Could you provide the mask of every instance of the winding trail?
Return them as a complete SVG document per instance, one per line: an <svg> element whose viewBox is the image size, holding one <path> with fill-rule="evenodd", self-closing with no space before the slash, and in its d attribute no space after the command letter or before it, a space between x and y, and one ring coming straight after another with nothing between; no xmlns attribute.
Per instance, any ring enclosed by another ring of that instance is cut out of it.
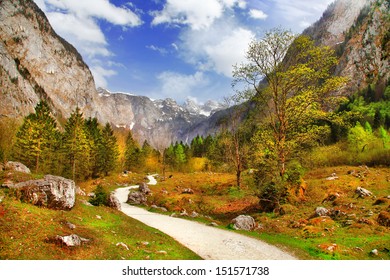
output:
<svg viewBox="0 0 390 280"><path fill-rule="evenodd" d="M268 260L293 260L297 258L277 248L262 241L229 231L209 226L196 222L151 212L128 204L126 203L128 194L130 189L138 188L138 186L131 186L129 187L115 189L115 195L121 203L121 211L127 215L142 222L147 225L157 229L172 237L204 259L209 260L259 260L263 259ZM148 176L149 181L148 185L155 185L157 182L154 177L155 175Z"/></svg>

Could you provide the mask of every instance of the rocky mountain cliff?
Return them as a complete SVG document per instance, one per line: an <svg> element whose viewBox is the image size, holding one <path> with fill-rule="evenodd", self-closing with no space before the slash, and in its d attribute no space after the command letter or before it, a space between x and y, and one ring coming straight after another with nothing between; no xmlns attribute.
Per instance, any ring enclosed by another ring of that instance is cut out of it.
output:
<svg viewBox="0 0 390 280"><path fill-rule="evenodd" d="M122 93L112 93L103 89L96 90L93 77L89 69L76 49L55 33L44 14L32 0L1 0L0 8L0 117L20 118L33 111L36 104L42 99L47 101L58 120L69 117L70 113L78 106L86 117L96 117L101 123L110 122L113 126L131 128L140 142L147 140L155 147L162 148L177 140L189 141L198 134L205 135L217 131L220 124L219 120L229 114L228 110L218 111L222 106L213 102L208 102L201 106L189 99L182 107L171 99L153 101L149 98ZM327 8L321 19L303 32L320 43L328 45L336 49L340 59L340 63L335 72L350 78L345 94L351 94L369 84L385 84L389 78L389 41L390 35L389 0L337 0Z"/></svg>
<svg viewBox="0 0 390 280"><path fill-rule="evenodd" d="M182 140L188 137L183 133L187 128L205 119L213 112L219 109L222 105L211 101L201 106L189 100L184 106L179 106L174 100L170 99L153 101L146 97L120 93L112 93L103 89L96 90L92 74L80 55L74 47L55 33L43 12L30 0L5 0L0 2L0 96L0 116L14 118L23 117L31 113L38 102L42 99L48 102L56 118L60 120L68 117L74 109L78 106L86 118L95 117L102 123L108 122L117 127L125 127L131 129L141 143L147 139L154 147L164 147L177 140Z"/></svg>
<svg viewBox="0 0 390 280"><path fill-rule="evenodd" d="M321 19L302 33L308 35L320 44L327 45L335 49L340 58L340 62L334 74L349 77L348 85L344 90L344 95L349 95L372 84L381 89L386 84L390 77L390 67L389 63L390 49L390 2L387 0L339 0L332 3L324 13Z"/></svg>

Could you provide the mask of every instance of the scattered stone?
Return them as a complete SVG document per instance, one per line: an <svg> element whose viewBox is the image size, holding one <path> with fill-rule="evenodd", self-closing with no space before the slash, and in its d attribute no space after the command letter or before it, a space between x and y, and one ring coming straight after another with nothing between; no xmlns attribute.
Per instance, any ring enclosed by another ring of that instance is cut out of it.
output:
<svg viewBox="0 0 390 280"><path fill-rule="evenodd" d="M159 251L157 251L156 254L165 255L169 254L165 251L161 250Z"/></svg>
<svg viewBox="0 0 390 280"><path fill-rule="evenodd" d="M184 189L183 189L181 193L184 194L194 194L194 191L190 188L186 188Z"/></svg>
<svg viewBox="0 0 390 280"><path fill-rule="evenodd" d="M145 182L143 182L139 184L139 192L143 193L144 194L148 194L152 191L150 189Z"/></svg>
<svg viewBox="0 0 390 280"><path fill-rule="evenodd" d="M113 194L115 193L111 193L108 199L108 206L115 209L120 210L121 210L121 204L117 197Z"/></svg>
<svg viewBox="0 0 390 280"><path fill-rule="evenodd" d="M160 191L163 193L161 194L167 195L170 193L168 191L164 189L165 190Z"/></svg>
<svg viewBox="0 0 390 280"><path fill-rule="evenodd" d="M76 193L77 195L86 196L86 194L80 187L76 186Z"/></svg>
<svg viewBox="0 0 390 280"><path fill-rule="evenodd" d="M333 252L337 249L338 245L337 244L333 244L327 247L327 251Z"/></svg>
<svg viewBox="0 0 390 280"><path fill-rule="evenodd" d="M31 172L29 168L23 164L19 162L8 161L5 165L5 169L19 172L26 173L30 174Z"/></svg>
<svg viewBox="0 0 390 280"><path fill-rule="evenodd" d="M195 218L199 216L199 214L197 212L193 211L190 216L193 218Z"/></svg>
<svg viewBox="0 0 390 280"><path fill-rule="evenodd" d="M370 225L371 225L375 224L370 220L365 218L360 218L358 221L358 223Z"/></svg>
<svg viewBox="0 0 390 280"><path fill-rule="evenodd" d="M209 225L207 226L218 227L218 224L214 222L212 222L208 224Z"/></svg>
<svg viewBox="0 0 390 280"><path fill-rule="evenodd" d="M240 215L232 220L233 226L234 229L239 230L245 230L249 231L254 229L256 226L256 224L254 218L250 216L244 215Z"/></svg>
<svg viewBox="0 0 390 280"><path fill-rule="evenodd" d="M374 256L378 256L378 250L376 249L374 249L369 253Z"/></svg>
<svg viewBox="0 0 390 280"><path fill-rule="evenodd" d="M148 246L150 243L146 241L142 241L141 244L144 246Z"/></svg>
<svg viewBox="0 0 390 280"><path fill-rule="evenodd" d="M180 212L180 216L189 216L186 210L187 209L183 209L181 213Z"/></svg>
<svg viewBox="0 0 390 280"><path fill-rule="evenodd" d="M371 210L369 210L367 214L368 217L370 217L374 215L374 212Z"/></svg>
<svg viewBox="0 0 390 280"><path fill-rule="evenodd" d="M74 181L58 176L49 175L45 175L43 179L25 181L14 185L12 188L20 191L23 199L35 205L40 206L44 206L48 208L60 210L70 210L74 206L76 193L76 189Z"/></svg>
<svg viewBox="0 0 390 280"><path fill-rule="evenodd" d="M390 227L390 213L386 211L382 211L379 215L377 220L379 224L386 227Z"/></svg>
<svg viewBox="0 0 390 280"><path fill-rule="evenodd" d="M124 243L122 242L120 242L116 244L117 247L120 246L126 249L127 250L129 250L128 246Z"/></svg>
<svg viewBox="0 0 390 280"><path fill-rule="evenodd" d="M99 215L96 215L96 218L100 220L103 218Z"/></svg>
<svg viewBox="0 0 390 280"><path fill-rule="evenodd" d="M135 192L130 192L128 196L127 203L134 205L136 205L145 204L147 200L146 194L139 191L133 191Z"/></svg>
<svg viewBox="0 0 390 280"><path fill-rule="evenodd" d="M323 207L317 207L315 210L315 216L319 217L323 216L327 216L329 214L329 210Z"/></svg>
<svg viewBox="0 0 390 280"><path fill-rule="evenodd" d="M67 221L64 223L69 229L73 230L77 227L75 225Z"/></svg>
<svg viewBox="0 0 390 280"><path fill-rule="evenodd" d="M79 235L73 234L72 235L66 236L61 236L57 235L55 239L57 241L69 247L72 247L79 246L83 243L89 242L91 240L84 238L77 236Z"/></svg>
<svg viewBox="0 0 390 280"><path fill-rule="evenodd" d="M345 220L343 223L344 226L349 226L353 224L355 222L352 220Z"/></svg>
<svg viewBox="0 0 390 280"><path fill-rule="evenodd" d="M366 189L361 187L357 187L356 191L355 191L358 195L358 196L362 198L372 196L372 192L371 192Z"/></svg>
<svg viewBox="0 0 390 280"><path fill-rule="evenodd" d="M2 203L2 202L4 198L5 197L0 197L0 203Z"/></svg>
<svg viewBox="0 0 390 280"><path fill-rule="evenodd" d="M332 173L331 176L328 177L324 180L332 181L330 180L335 180L339 178L336 173Z"/></svg>
<svg viewBox="0 0 390 280"><path fill-rule="evenodd" d="M159 209L163 212L168 212L168 210L164 207L159 207Z"/></svg>

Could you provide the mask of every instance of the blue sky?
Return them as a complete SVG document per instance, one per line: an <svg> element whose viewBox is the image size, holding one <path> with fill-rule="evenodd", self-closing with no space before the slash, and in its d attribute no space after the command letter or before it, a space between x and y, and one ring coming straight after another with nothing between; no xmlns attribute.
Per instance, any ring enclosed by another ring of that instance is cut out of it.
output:
<svg viewBox="0 0 390 280"><path fill-rule="evenodd" d="M232 95L231 82L232 65L242 62L249 42L253 39L260 39L264 32L276 27L281 27L298 33L319 19L331 0L156 0L34 0L45 13L56 32L76 47L93 73L97 87L101 86L113 92L126 92L157 99L171 97L181 103L188 97L201 103L211 99L222 101L224 97Z"/></svg>

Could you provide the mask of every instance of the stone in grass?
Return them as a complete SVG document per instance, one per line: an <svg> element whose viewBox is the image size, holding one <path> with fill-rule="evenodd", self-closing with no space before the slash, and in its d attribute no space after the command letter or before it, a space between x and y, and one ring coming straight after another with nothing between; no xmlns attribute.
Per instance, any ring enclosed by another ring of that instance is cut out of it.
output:
<svg viewBox="0 0 390 280"><path fill-rule="evenodd" d="M318 217L324 216L328 216L329 212L329 210L323 207L317 207L315 210L315 216Z"/></svg>
<svg viewBox="0 0 390 280"><path fill-rule="evenodd" d="M370 192L370 191L366 189L361 187L356 187L358 188L354 191L359 195L357 196L362 198L372 196L372 192Z"/></svg>
<svg viewBox="0 0 390 280"><path fill-rule="evenodd" d="M243 230L250 231L256 228L256 223L253 217L246 215L240 215L232 220L233 226L234 229L239 230Z"/></svg>
<svg viewBox="0 0 390 280"><path fill-rule="evenodd" d="M69 247L75 247L79 246L83 243L89 242L91 240L84 238L83 238L75 234L72 234L68 236L61 236L57 235L55 239L57 241L64 245L65 245Z"/></svg>
<svg viewBox="0 0 390 280"><path fill-rule="evenodd" d="M124 243L122 242L120 242L116 244L117 247L120 246L127 250L129 250L128 246Z"/></svg>

